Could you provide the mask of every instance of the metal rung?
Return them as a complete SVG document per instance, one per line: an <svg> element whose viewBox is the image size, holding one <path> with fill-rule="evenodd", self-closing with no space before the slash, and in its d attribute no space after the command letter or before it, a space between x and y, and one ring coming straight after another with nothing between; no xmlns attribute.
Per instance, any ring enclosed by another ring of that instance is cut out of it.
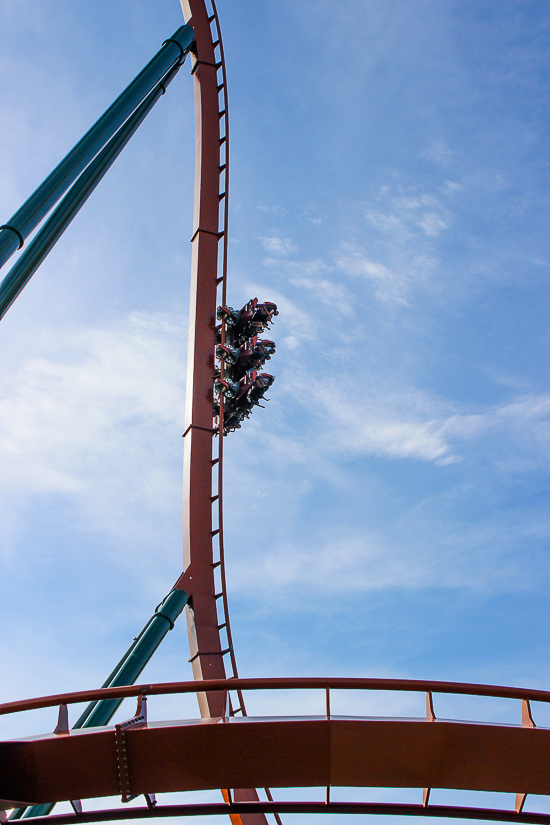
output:
<svg viewBox="0 0 550 825"><path fill-rule="evenodd" d="M220 531L219 528L215 529L216 530L211 531L211 535L213 536L217 535Z"/></svg>
<svg viewBox="0 0 550 825"><path fill-rule="evenodd" d="M218 115L220 119L225 116L226 112L225 108L218 113Z"/></svg>
<svg viewBox="0 0 550 825"><path fill-rule="evenodd" d="M227 196L225 191L221 193L220 192L218 196L219 200L220 201Z"/></svg>
<svg viewBox="0 0 550 825"><path fill-rule="evenodd" d="M222 146L225 141L226 143L227 138L228 137L224 136L219 139L220 146L221 144Z"/></svg>
<svg viewBox="0 0 550 825"><path fill-rule="evenodd" d="M220 630L226 627L227 625L227 623L225 622L219 625L218 625L217 629Z"/></svg>
<svg viewBox="0 0 550 825"><path fill-rule="evenodd" d="M222 83L217 86L218 93L219 92L223 89L225 84L223 83Z"/></svg>
<svg viewBox="0 0 550 825"><path fill-rule="evenodd" d="M213 563L212 564L212 568L214 569L221 565L221 561L217 561Z"/></svg>
<svg viewBox="0 0 550 825"><path fill-rule="evenodd" d="M215 49L219 44L220 43L219 39L217 40L212 44Z"/></svg>
<svg viewBox="0 0 550 825"><path fill-rule="evenodd" d="M223 596L223 592L221 592L217 594L216 593L214 597L216 600Z"/></svg>
<svg viewBox="0 0 550 825"><path fill-rule="evenodd" d="M230 652L230 648L219 651L199 651L190 658L188 660L189 663L191 663L200 656L204 656L219 655L223 656Z"/></svg>
<svg viewBox="0 0 550 825"><path fill-rule="evenodd" d="M214 502L219 499L219 494L215 494L217 495L211 496L211 501Z"/></svg>
<svg viewBox="0 0 550 825"><path fill-rule="evenodd" d="M191 70L191 74L194 74L200 65L204 65L213 67L217 70L221 65L221 63L210 63L212 62L197 59L193 65Z"/></svg>
<svg viewBox="0 0 550 825"><path fill-rule="evenodd" d="M218 458L211 460L212 465L214 465L218 463L219 462L219 458Z"/></svg>
<svg viewBox="0 0 550 825"><path fill-rule="evenodd" d="M218 167L220 173L226 169L227 164L225 163Z"/></svg>
<svg viewBox="0 0 550 825"><path fill-rule="evenodd" d="M214 232L210 230L205 229L198 227L190 239L190 242L193 242L200 232L203 232L207 234L212 235L218 238L218 240L224 235L224 231Z"/></svg>
<svg viewBox="0 0 550 825"><path fill-rule="evenodd" d="M212 14L208 19L209 24L211 21L215 20L215 14Z"/></svg>

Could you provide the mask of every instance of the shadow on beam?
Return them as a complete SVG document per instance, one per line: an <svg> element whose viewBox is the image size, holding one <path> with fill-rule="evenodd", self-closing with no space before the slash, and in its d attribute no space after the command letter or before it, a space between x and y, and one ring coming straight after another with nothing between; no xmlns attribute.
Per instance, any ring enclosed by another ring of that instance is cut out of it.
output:
<svg viewBox="0 0 550 825"><path fill-rule="evenodd" d="M225 804L219 803L158 806L152 808L145 807L102 810L79 814L75 817L75 813L33 818L36 822L46 821L52 825L75 825L75 822L84 823L131 820L145 818L265 813L292 814L354 814L400 816L416 816L496 821L550 825L550 814L534 813L517 813L513 811L492 809L430 805L426 807L420 804L409 804L338 802L261 802L256 802Z"/></svg>

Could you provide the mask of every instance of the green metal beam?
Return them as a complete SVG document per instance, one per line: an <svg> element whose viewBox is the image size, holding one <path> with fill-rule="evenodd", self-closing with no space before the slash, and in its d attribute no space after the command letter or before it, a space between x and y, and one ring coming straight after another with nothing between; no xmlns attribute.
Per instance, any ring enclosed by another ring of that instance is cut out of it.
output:
<svg viewBox="0 0 550 825"><path fill-rule="evenodd" d="M0 285L0 319L2 318L89 197L162 94L180 68L179 63L162 79L120 129L111 139L88 167L78 178L67 194L28 247L8 273Z"/></svg>
<svg viewBox="0 0 550 825"><path fill-rule="evenodd" d="M158 606L150 619L101 687L114 687L134 684L137 679L183 610L188 600L188 595L182 590L173 589ZM107 725L124 699L112 699L91 702L74 725L73 729L96 727ZM49 815L56 803L43 803L33 806L14 809L10 815L9 820Z"/></svg>
<svg viewBox="0 0 550 825"><path fill-rule="evenodd" d="M0 267L17 249L22 247L25 239L67 190L95 156L170 69L183 60L194 40L194 31L191 26L183 25L163 45L160 50L45 180L23 205L0 230Z"/></svg>

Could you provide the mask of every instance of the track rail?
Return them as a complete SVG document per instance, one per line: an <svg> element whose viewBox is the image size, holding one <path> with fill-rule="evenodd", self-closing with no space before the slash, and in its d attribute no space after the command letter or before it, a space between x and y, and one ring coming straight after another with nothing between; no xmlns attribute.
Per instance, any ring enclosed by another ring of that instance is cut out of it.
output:
<svg viewBox="0 0 550 825"><path fill-rule="evenodd" d="M201 722L162 722L126 732L132 793L196 790L217 787L225 781L231 788L240 782L265 783L278 788L326 786L326 802L239 799L235 791L225 791L225 804L159 806L152 812L146 808L83 813L82 821L117 820L154 816L230 814L233 820L283 813L335 813L439 816L550 824L549 814L522 813L526 793L550 795L550 781L546 767L550 758L550 729L535 727L530 701L550 703L550 692L533 689L422 680L335 678L306 678L217 680L119 687L30 699L0 705L0 715L97 699L203 692L224 697L228 690L319 690L326 701L324 716L269 718L224 718ZM0 743L0 795L18 792L24 796L50 794L54 799L109 796L116 792L116 769L112 760L114 728L100 728L60 736L55 734ZM424 719L341 716L331 715L331 692L340 690L425 692L427 713ZM517 699L522 702L517 724L508 725L435 719L433 695L440 693ZM429 787L516 793L516 811L429 804ZM371 803L330 799L333 787L421 787L425 783L423 804ZM70 818L55 816L54 821L62 824Z"/></svg>
<svg viewBox="0 0 550 825"><path fill-rule="evenodd" d="M227 280L229 193L229 132L227 82L223 44L215 0L180 0L185 21L195 30L195 62L192 70L194 85L196 142L194 216L193 220L190 316L187 371L183 492L183 573L176 585L190 595L187 618L191 662L195 680L238 676L230 624L226 585L223 531L223 401L217 431L213 425L213 387L217 304L226 304ZM227 703L231 714L246 713L242 694L198 693L200 713L204 718L224 716ZM263 813L247 816L245 825L268 825ZM235 793L241 800L258 801L256 790L240 790ZM239 816L233 816L233 825L244 825ZM224 659L228 654L229 674L226 670ZM222 343L225 338L225 328L222 324Z"/></svg>
<svg viewBox="0 0 550 825"><path fill-rule="evenodd" d="M182 694L201 692L222 694L231 689L243 691L278 690L354 690L377 691L418 692L429 694L450 694L512 699L550 703L550 691L528 688L430 680L416 680L377 678L331 677L283 677L279 678L249 678L210 680L199 682L191 681L134 685L64 693L0 704L0 716L14 713L66 704L85 703L95 700L146 696Z"/></svg>
<svg viewBox="0 0 550 825"><path fill-rule="evenodd" d="M237 677L238 673L233 647L226 588L223 531L223 440L213 425L213 383L216 324L215 313L217 304L225 302L227 285L229 146L227 83L222 39L216 7L210 0L180 0L185 19L196 30L195 62L192 68L194 82L196 133L196 160L190 321L184 456L184 572L176 585L190 594L188 625L192 669L195 679ZM222 696L203 694L198 698L203 717L223 715ZM229 653L227 674L224 659Z"/></svg>
<svg viewBox="0 0 550 825"><path fill-rule="evenodd" d="M220 108L223 112L224 134L225 138L224 145L224 173L222 223L223 228L221 260L222 273L220 285L221 289L220 304L227 305L228 238L230 151L227 81L223 41L215 1L211 0L212 10L212 24L215 28L215 40L218 44L220 61L221 82L223 98ZM238 679L238 672L231 628L226 581L223 508L223 409L223 395L220 400L221 405L218 430L218 476L217 480L218 540L218 553L222 614L230 667L230 678ZM232 701L231 691L228 696L230 715L238 714L247 715L243 694L239 688L236 692L238 704ZM222 322L222 343L225 343L225 322ZM223 377L224 364L222 361L221 368Z"/></svg>
<svg viewBox="0 0 550 825"><path fill-rule="evenodd" d="M426 807L418 804L351 802L322 802L268 801L269 802L219 803L168 805L158 805L151 809L147 807L138 807L122 809L109 809L79 813L77 819L73 813L34 818L33 822L54 825L73 825L77 821L81 823L95 823L107 821L123 821L153 818L233 815L274 814L338 814L404 816L410 816L509 822L528 825L550 825L550 815L542 813L520 813L499 809L437 805Z"/></svg>

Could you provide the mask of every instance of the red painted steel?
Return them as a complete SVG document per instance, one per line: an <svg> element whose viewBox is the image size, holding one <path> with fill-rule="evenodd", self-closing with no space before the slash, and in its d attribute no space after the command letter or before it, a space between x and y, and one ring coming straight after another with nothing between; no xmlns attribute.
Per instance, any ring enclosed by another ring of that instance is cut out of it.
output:
<svg viewBox="0 0 550 825"><path fill-rule="evenodd" d="M67 694L0 705L0 714L108 697L190 693L201 689L206 695L223 694L232 686L244 690L314 688L325 693L326 713L325 717L270 719L230 718L158 724L125 729L128 763L125 769L130 794L241 786L299 787L322 786L336 786L432 788L448 788L517 793L524 803L526 793L550 794L550 775L545 768L550 759L550 729L536 728L529 701L550 702L550 692L521 688L413 680L334 678L288 678L227 680L132 686ZM102 728L0 743L0 796L16 801L75 799L117 794L120 773L116 763L115 728ZM330 715L330 689L421 691L427 695L427 719L340 718ZM446 693L513 698L519 701L517 726L436 720L433 693ZM203 813L228 813L233 820L263 817L265 812L279 813L296 804L295 812L306 812L308 803L243 801L226 791L226 805L211 806ZM387 806L379 812L433 815L437 809L441 815L511 820L510 811L489 812L485 818L472 808L438 808L427 806ZM311 810L322 812L360 812L355 803L329 803ZM531 814L513 813L514 821L539 821ZM178 814L202 813L193 806L176 806ZM172 815L170 806L150 814L144 808L143 815ZM104 819L127 818L114 813Z"/></svg>
<svg viewBox="0 0 550 825"><path fill-rule="evenodd" d="M217 436L217 458L213 457L213 390L216 313L219 282L222 286L219 304L226 302L229 164L228 139L227 86L222 38L214 0L210 0L211 14L204 0L180 0L185 21L194 27L196 44L193 71L196 135L194 216L193 220L190 317L187 372L183 487L183 574L176 586L190 594L190 605L186 608L191 661L195 680L238 676L233 648L225 583L225 566L223 540L223 440L221 426ZM228 702L231 710L236 707L226 693L198 693L199 707L203 718L222 715ZM245 825L268 825L264 815L257 814L247 817ZM256 792L236 790L238 799L258 799ZM219 241L222 241L222 276L218 279ZM216 593L214 570L220 566L220 591ZM230 654L231 671L227 675L222 657ZM212 506L217 502L217 526L213 524ZM244 700L237 694L239 711L245 713ZM217 483L215 496L213 486L213 469L216 463ZM223 647L219 629L224 629L228 645ZM217 535L218 558L214 558L213 539ZM232 825L242 825L241 817L234 817ZM217 601L221 596L222 613L220 618ZM224 422L222 405L220 421Z"/></svg>
<svg viewBox="0 0 550 825"><path fill-rule="evenodd" d="M550 729L445 721L313 717L258 720L249 717L228 719L223 725L217 719L152 725L124 730L126 764L123 776L128 782L122 797L135 795L227 788L378 787L433 788L550 795ZM111 728L88 729L62 736L56 735L0 743L0 797L35 802L115 796L121 792L116 743L117 730Z"/></svg>
<svg viewBox="0 0 550 825"><path fill-rule="evenodd" d="M187 611L192 666L195 679L225 678L214 578L212 499L213 437L213 386L219 233L220 229L220 152L221 140L217 61L208 13L204 0L183 0L182 5L185 19L195 29L196 45L193 72L196 132L195 177L195 197L193 222L190 318L188 349L184 453L183 509L184 573L177 584L191 596L191 606ZM205 717L222 714L223 694L203 695L199 697L201 713Z"/></svg>
<svg viewBox="0 0 550 825"><path fill-rule="evenodd" d="M173 805L159 805L152 810L146 807L102 810L78 814L78 823L97 823L105 821L120 821L150 818L213 816L241 814L246 816L252 813L315 814L339 814L434 817L440 818L468 819L522 823L529 825L550 825L550 815L542 813L518 813L496 809L437 805L427 808L417 804L353 802L335 802L327 803L299 801L264 802L224 804L212 803ZM66 814L34 818L34 822L52 825L75 825L75 813Z"/></svg>
<svg viewBox="0 0 550 825"><path fill-rule="evenodd" d="M301 689L386 691L436 693L506 698L550 703L550 692L538 689L456 682L378 678L338 677L280 677L276 678L247 678L232 680L210 680L198 683L193 681L146 684L97 689L52 695L0 704L0 715L56 706L64 704L83 703L103 699L194 693L198 691L211 692L223 692L232 689L244 691L249 690L296 690Z"/></svg>
<svg viewBox="0 0 550 825"><path fill-rule="evenodd" d="M521 823L528 825L550 825L550 815L542 813L517 813L510 811L497 809L436 805L426 808L417 804L352 802L334 802L326 803L301 801L236 803L228 804L212 803L173 805L158 805L153 809L142 807L111 809L87 812L78 815L78 823L97 823L107 821L121 821L151 818L214 816L239 814L247 816L253 813L314 814L338 814L406 816L464 819ZM52 825L75 825L75 813L66 814L34 818L34 822Z"/></svg>

